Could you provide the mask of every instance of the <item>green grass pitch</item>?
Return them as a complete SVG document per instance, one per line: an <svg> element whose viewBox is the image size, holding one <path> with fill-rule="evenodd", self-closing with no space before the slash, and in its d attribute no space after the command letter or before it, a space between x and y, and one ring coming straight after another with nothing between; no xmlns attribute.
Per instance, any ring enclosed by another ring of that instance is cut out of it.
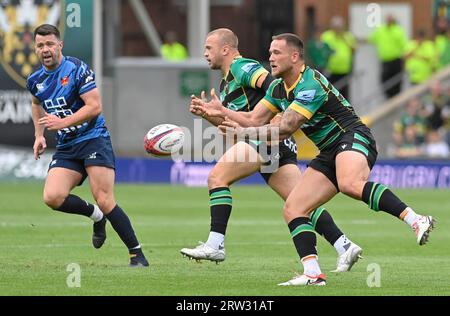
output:
<svg viewBox="0 0 450 316"><path fill-rule="evenodd" d="M450 295L450 250L450 196L447 190L397 190L398 195L419 212L425 212L437 217L437 227L431 235L429 244L422 246L417 245L414 234L406 225L386 214L372 212L362 203L340 195L326 205L343 231L364 249L364 259L358 262L349 273L337 274L328 272L335 268L336 252L323 238L318 237L319 261L329 283L324 287L277 287L277 283L290 279L296 271L301 272L300 264L282 216L282 201L266 186L232 186L234 205L226 240L227 259L221 264L190 261L178 252L182 247L195 246L199 240L206 240L209 229L208 189L158 185L116 185L116 197L123 209L128 213L151 267L147 269L127 268L128 258L127 250L108 223L108 239L102 249L96 250L91 245L92 222L87 218L53 212L43 204L41 196L42 183L1 183L0 190L0 295L126 295L177 296L194 295L211 296L234 295L257 296L352 295ZM70 263L77 263L81 270L79 287L68 287L67 282L71 272L66 270ZM374 266L380 267L380 287L368 287L367 280L374 280ZM74 193L92 201L88 185L76 189Z"/></svg>

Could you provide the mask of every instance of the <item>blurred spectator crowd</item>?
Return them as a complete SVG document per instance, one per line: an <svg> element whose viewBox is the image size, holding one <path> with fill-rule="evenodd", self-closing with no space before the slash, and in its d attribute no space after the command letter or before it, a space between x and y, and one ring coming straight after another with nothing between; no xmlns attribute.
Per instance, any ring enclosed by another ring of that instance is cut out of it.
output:
<svg viewBox="0 0 450 316"><path fill-rule="evenodd" d="M384 95L388 99L400 93L404 72L412 85L420 84L429 80L432 75L450 64L450 28L446 18L438 18L435 24L434 36L430 36L424 29L417 29L413 39L408 39L404 30L397 22L393 15L388 15L384 23L372 31L366 42L375 46L381 67L380 79ZM420 98L411 99L406 105L404 112L399 120L394 123L393 141L394 145L390 150L390 156L398 158L450 158L450 86L443 86L438 82L433 82L430 86L430 92ZM331 19L329 29L321 32L316 28L313 35L306 43L306 54L308 63L324 73L346 98L348 98L348 88L353 68L354 53L359 43L346 27L343 18L336 16Z"/></svg>
<svg viewBox="0 0 450 316"><path fill-rule="evenodd" d="M395 121L393 134L394 146L391 150L391 155L397 158L450 158L450 86L443 87L440 82L436 81L430 85L430 92L426 94L421 98L416 98L412 99L407 103L404 111L399 119Z"/></svg>
<svg viewBox="0 0 450 316"><path fill-rule="evenodd" d="M435 36L430 36L425 29L416 29L414 39L408 39L402 26L397 23L395 16L388 15L384 23L374 29L367 39L368 43L375 46L381 66L381 81L385 95L389 98L394 96L401 91L401 86L403 71L407 74L411 84L419 84L425 82L437 71L450 64L450 28L446 18L439 18L435 24ZM352 74L354 57L358 43L365 42L361 40L358 41L345 25L345 20L339 16L334 16L330 21L329 29L320 32L319 28L314 28L313 34L306 44L306 54L308 63L325 74L344 96L348 98L348 85Z"/></svg>

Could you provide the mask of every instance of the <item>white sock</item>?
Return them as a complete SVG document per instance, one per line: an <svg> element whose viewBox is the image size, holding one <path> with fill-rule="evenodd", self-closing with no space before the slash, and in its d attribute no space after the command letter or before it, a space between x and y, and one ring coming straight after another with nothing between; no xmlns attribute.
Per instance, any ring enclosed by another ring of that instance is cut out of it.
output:
<svg viewBox="0 0 450 316"><path fill-rule="evenodd" d="M98 206L94 204L94 210L91 216L89 217L95 222L96 222L100 221L103 217L104 215Z"/></svg>
<svg viewBox="0 0 450 316"><path fill-rule="evenodd" d="M407 214L404 216L403 221L405 221L408 225L412 227L413 223L419 218L419 215L414 212L410 207L408 207L404 210L407 211Z"/></svg>
<svg viewBox="0 0 450 316"><path fill-rule="evenodd" d="M224 247L224 241L225 235L215 232L211 231L209 234L208 240L206 242L207 245L215 249L219 249Z"/></svg>
<svg viewBox="0 0 450 316"><path fill-rule="evenodd" d="M304 274L310 276L317 276L321 274L321 270L318 261L317 256L307 256L307 259L303 261L304 260L301 261L303 265L304 269Z"/></svg>
<svg viewBox="0 0 450 316"><path fill-rule="evenodd" d="M337 252L339 256L345 253L349 246L347 245L351 245L351 240L348 239L345 235L340 236L333 245Z"/></svg>

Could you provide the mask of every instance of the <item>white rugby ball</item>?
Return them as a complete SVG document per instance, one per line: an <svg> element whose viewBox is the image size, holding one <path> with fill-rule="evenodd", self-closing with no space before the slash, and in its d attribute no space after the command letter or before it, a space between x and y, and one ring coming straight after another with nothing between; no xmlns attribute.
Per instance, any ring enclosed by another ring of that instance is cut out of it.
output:
<svg viewBox="0 0 450 316"><path fill-rule="evenodd" d="M178 151L182 147L184 140L185 136L183 130L179 127L175 125L171 124L161 124L154 127L148 131L144 138L144 147L147 153L151 154L155 156L167 156Z"/></svg>

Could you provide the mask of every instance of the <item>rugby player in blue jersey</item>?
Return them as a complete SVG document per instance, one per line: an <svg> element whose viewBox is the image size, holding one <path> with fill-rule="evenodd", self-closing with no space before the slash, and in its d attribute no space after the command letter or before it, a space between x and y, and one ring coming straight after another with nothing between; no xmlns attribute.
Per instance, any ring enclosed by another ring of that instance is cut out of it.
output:
<svg viewBox="0 0 450 316"><path fill-rule="evenodd" d="M130 267L149 266L128 217L116 202L114 197L115 159L109 134L102 113L102 104L100 95L95 82L95 74L83 61L62 54L63 43L60 38L60 31L54 25L44 24L36 28L34 33L35 51L43 67L29 76L26 86L32 95L32 115L35 128L34 156L37 160L47 147L43 130L57 131L57 142L56 151L50 164L44 188L43 199L50 208L66 213L83 215L91 218L94 222L92 242L95 248L101 248L106 238L105 226L107 219L128 249L130 256ZM91 204L77 196L70 193L74 187L81 184L88 176L92 193L97 205Z"/></svg>

